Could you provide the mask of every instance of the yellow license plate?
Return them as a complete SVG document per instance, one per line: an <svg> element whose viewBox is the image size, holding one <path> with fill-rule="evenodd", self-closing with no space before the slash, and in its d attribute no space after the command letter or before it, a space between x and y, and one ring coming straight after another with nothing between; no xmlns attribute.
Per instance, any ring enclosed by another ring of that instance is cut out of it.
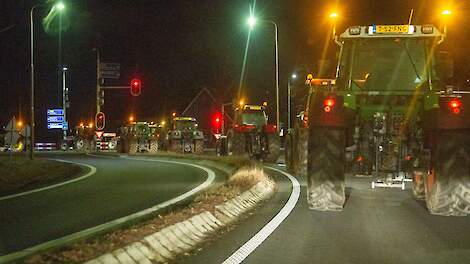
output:
<svg viewBox="0 0 470 264"><path fill-rule="evenodd" d="M409 33L409 25L378 25L377 24L375 33Z"/></svg>

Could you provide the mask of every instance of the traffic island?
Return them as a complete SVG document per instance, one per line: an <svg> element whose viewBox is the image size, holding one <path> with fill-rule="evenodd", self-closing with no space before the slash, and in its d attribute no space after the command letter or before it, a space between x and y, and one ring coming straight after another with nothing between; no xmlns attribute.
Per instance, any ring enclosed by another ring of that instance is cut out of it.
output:
<svg viewBox="0 0 470 264"><path fill-rule="evenodd" d="M51 160L38 158L34 160L30 160L24 156L18 156L16 155L11 158L7 156L0 156L0 198L5 196L38 188L63 181L80 175L83 171L82 167L74 164Z"/></svg>
<svg viewBox="0 0 470 264"><path fill-rule="evenodd" d="M189 206L130 227L112 232L97 238L77 243L55 251L33 256L26 260L26 263L80 263L88 261L90 263L149 263L173 261L196 250L205 242L215 238L219 232L229 227L238 220L241 216L272 196L276 189L275 183L265 175L263 169L255 165L251 167L243 167L230 177L224 185L212 188L196 197L194 201Z"/></svg>

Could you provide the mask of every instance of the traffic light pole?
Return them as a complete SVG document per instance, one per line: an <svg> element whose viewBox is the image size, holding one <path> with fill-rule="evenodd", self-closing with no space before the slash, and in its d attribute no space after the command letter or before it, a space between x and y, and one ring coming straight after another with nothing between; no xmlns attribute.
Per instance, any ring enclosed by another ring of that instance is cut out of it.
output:
<svg viewBox="0 0 470 264"><path fill-rule="evenodd" d="M96 113L97 113L101 112L100 97L101 92L100 79L100 53L98 49L96 49L97 56L96 69L97 69L96 76Z"/></svg>

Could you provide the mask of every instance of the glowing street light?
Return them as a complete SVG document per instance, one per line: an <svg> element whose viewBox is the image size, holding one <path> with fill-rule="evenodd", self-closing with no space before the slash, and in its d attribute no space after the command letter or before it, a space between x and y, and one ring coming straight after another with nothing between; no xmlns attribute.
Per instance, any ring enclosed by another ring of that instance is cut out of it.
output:
<svg viewBox="0 0 470 264"><path fill-rule="evenodd" d="M330 12L329 18L333 19L337 19L339 16L340 15L336 12L332 12L331 14Z"/></svg>
<svg viewBox="0 0 470 264"><path fill-rule="evenodd" d="M442 11L441 14L441 15L445 16L449 16L452 15L452 11L448 9L446 9Z"/></svg>
<svg viewBox="0 0 470 264"><path fill-rule="evenodd" d="M255 18L252 14L248 19L247 22L251 30L253 29L256 24L256 16Z"/></svg>

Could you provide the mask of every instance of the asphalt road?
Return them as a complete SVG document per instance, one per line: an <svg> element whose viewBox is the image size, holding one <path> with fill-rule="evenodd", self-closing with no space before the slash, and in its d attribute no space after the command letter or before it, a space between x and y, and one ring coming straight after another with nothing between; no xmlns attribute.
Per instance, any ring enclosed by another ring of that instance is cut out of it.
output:
<svg viewBox="0 0 470 264"><path fill-rule="evenodd" d="M100 158L83 155L48 155L52 157L88 164L97 168L97 173L86 179L55 188L11 199L0 201L0 256L27 248L31 246L55 239L138 212L178 196L191 190L202 183L207 179L207 173L199 169L184 165L123 159L119 158ZM221 172L214 169L217 176L216 181L224 180L225 175Z"/></svg>
<svg viewBox="0 0 470 264"><path fill-rule="evenodd" d="M470 263L470 217L450 217L434 216L427 213L424 203L413 200L411 190L389 189L370 189L370 178L347 177L347 191L349 196L343 212L320 212L310 210L306 202L306 181L302 178L298 179L301 184L301 195L295 208L279 227L257 248L242 263L445 263ZM280 186L279 191L266 205L256 210L253 216L237 224L235 228L207 245L195 255L180 260L181 263L222 263L273 218L285 204L291 193L291 183L284 177L277 173L271 173L277 180Z"/></svg>

